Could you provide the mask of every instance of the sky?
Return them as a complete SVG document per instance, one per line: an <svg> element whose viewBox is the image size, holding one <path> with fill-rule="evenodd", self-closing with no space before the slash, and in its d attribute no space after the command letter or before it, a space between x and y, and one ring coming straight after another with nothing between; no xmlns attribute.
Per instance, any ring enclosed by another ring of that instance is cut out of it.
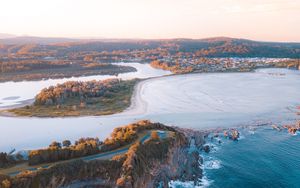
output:
<svg viewBox="0 0 300 188"><path fill-rule="evenodd" d="M267 41L287 41L300 42L300 0L0 0L0 33L7 33L11 34L50 37L91 38L143 38L148 39L181 38L204 38L222 36Z"/></svg>

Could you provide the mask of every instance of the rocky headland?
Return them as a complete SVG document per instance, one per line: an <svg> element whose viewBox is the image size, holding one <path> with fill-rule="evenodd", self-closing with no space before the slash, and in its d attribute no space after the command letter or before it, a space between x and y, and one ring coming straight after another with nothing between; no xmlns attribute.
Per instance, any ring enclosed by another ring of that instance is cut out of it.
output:
<svg viewBox="0 0 300 188"><path fill-rule="evenodd" d="M126 188L155 187L159 186L164 187L168 187L168 182L172 180L191 181L196 185L201 182L202 172L200 165L202 162L199 152L204 142L204 137L206 133L190 130L169 127L159 123L154 123L146 120L115 129L111 137L103 142L107 144L112 143L122 147L122 142L120 139L129 132L137 132L131 135L151 132L151 135L140 141L136 136L129 137L133 139L125 144L131 143L126 153L115 155L110 159L98 159L86 161L81 158L53 164L48 167L41 166L35 170L27 170L15 175L0 175L0 187L6 188L15 187L13 188L36 187L66 187L70 186L75 187L122 187ZM116 148L111 146L108 148Z"/></svg>

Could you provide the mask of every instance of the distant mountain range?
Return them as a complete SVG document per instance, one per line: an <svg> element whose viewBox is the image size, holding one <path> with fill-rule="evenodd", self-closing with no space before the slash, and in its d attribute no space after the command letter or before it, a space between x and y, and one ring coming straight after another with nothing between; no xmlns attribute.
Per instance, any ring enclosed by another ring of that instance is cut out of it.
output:
<svg viewBox="0 0 300 188"><path fill-rule="evenodd" d="M0 34L0 44L33 44L48 44L66 42L75 42L80 41L80 39L64 38L39 37L29 36L18 36L6 34Z"/></svg>
<svg viewBox="0 0 300 188"><path fill-rule="evenodd" d="M169 39L161 40L131 39L83 39L61 38L49 38L25 36L20 37L16 37L12 35L0 34L0 53L4 53L17 52L19 48L23 48L30 44L30 51L39 52L50 50L56 50L63 54L63 53L83 51L103 51L126 50L162 49L163 48L168 49L169 53L184 52L191 52L198 56L209 57L286 57L299 58L300 54L300 43L284 42L265 42L242 39L223 37L219 37L203 39Z"/></svg>

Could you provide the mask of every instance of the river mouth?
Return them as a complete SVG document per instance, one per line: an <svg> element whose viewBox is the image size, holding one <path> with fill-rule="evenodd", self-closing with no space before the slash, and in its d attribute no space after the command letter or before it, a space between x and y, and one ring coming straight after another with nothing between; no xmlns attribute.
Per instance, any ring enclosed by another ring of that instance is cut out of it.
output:
<svg viewBox="0 0 300 188"><path fill-rule="evenodd" d="M290 123L299 119L300 91L300 71L281 69L259 69L254 72L242 73L216 73L163 76L171 73L157 71L148 67L143 67L134 75L122 75L129 79L136 76L148 72L148 76L141 78L154 77L160 77L148 79L140 82L137 86L131 107L122 113L112 115L95 117L61 118L34 118L12 117L0 117L0 151L21 150L27 150L45 147L53 141L61 141L67 139L73 141L81 137L99 137L100 140L106 138L112 131L116 127L144 119L185 128L190 128L198 130L209 129L220 127L234 127L251 126ZM19 98L6 101L0 95L0 106L15 105L18 101L35 96L35 91L50 84L66 81L63 79L55 82L50 81L11 83L0 83L1 91L4 91L5 96L16 96L31 85L39 85ZM213 153L211 157L217 157L216 161L211 161L207 174L208 179L221 178L213 171L224 167L224 161L231 161L235 158L220 158ZM277 136L267 129L256 133L263 136L255 138L261 144L266 144L263 138ZM237 143L230 143L223 148L226 148L221 155L227 156L232 144ZM8 86L12 88L12 84L19 88L14 91L3 89ZM273 148L272 152L276 150L286 152L283 145L278 148ZM253 152L256 147L255 143L247 147ZM247 135L245 140L253 141L251 135ZM215 182L218 188L223 182ZM278 136L284 138L287 132ZM89 78L82 78L82 80L91 79ZM238 152L238 147L233 151ZM296 135L294 139L300 139ZM264 160L270 160L266 156ZM237 168L231 166L227 168ZM232 183L228 187L233 187ZM300 162L295 164L300 165Z"/></svg>
<svg viewBox="0 0 300 188"><path fill-rule="evenodd" d="M297 119L297 106L299 106L300 94L300 72L286 69L261 69L254 72L242 73L220 73L198 74L177 75L150 79L143 81L138 84L133 103L134 105L122 113L112 115L96 117L60 118L44 118L0 117L0 125L2 129L0 139L0 151L6 151L14 148L18 150L44 147L54 140L61 141L65 139L75 140L81 137L93 137L97 136L102 139L108 136L113 129L118 126L127 124L138 120L145 119L185 128L202 129L206 129L218 127L226 127L261 124L270 122L279 123ZM158 73L148 67L144 68L141 72L155 72L148 75L161 76L169 73L164 72ZM27 82L24 82L23 88L26 88ZM31 91L31 95L35 94Z"/></svg>

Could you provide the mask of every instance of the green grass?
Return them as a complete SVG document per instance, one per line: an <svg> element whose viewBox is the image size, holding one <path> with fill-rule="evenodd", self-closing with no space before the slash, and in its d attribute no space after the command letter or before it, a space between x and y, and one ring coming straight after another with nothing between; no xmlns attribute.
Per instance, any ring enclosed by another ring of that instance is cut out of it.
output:
<svg viewBox="0 0 300 188"><path fill-rule="evenodd" d="M57 105L49 105L51 106L43 105L34 105L8 110L8 112L12 113L18 116L22 116L45 117L57 117L80 116L92 116L107 115L116 113L121 112L130 106L131 102L131 96L132 96L136 80L126 81L125 85L122 89L118 91L112 92L110 96L95 97L87 99L91 101L83 107L80 107L80 101L79 97L75 97L69 98L57 109ZM72 108L76 105L76 109Z"/></svg>

